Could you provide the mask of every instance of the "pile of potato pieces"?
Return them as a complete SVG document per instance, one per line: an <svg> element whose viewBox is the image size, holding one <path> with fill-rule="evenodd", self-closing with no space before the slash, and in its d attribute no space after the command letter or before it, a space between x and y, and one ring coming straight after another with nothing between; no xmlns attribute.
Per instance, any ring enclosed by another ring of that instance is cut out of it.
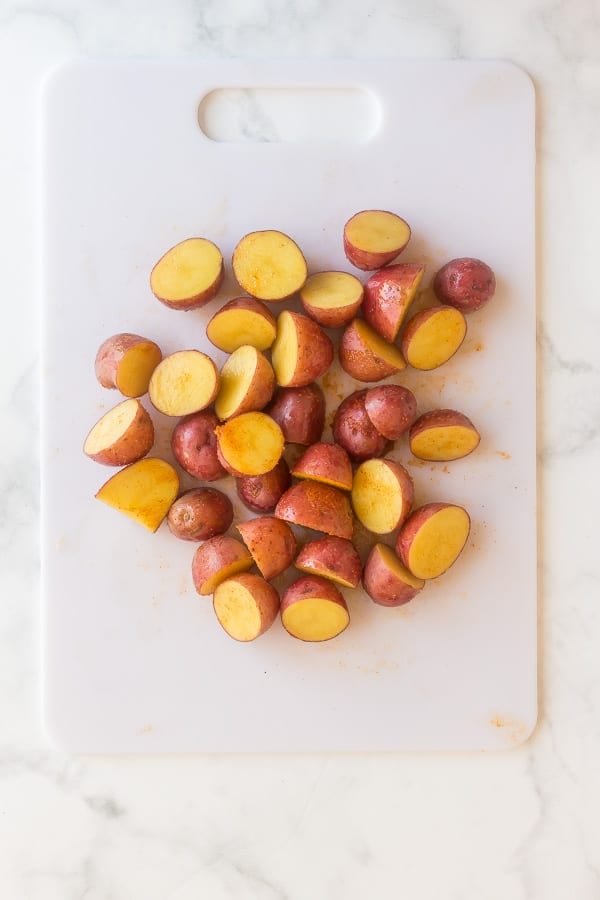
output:
<svg viewBox="0 0 600 900"><path fill-rule="evenodd" d="M215 613L225 632L238 641L253 641L271 626L279 613L286 632L304 641L324 641L339 635L351 621L341 588L356 588L361 581L372 601L385 607L405 604L454 563L465 545L471 528L467 511L454 503L434 502L413 510L413 481L403 465L385 456L391 443L407 433L411 453L422 460L447 461L464 457L479 445L479 433L467 416L455 410L437 409L418 416L416 398L399 384L378 384L349 394L336 411L332 428L334 443L322 441L326 402L316 380L328 370L335 356L333 342L322 328L344 328L337 353L341 367L353 378L369 385L402 371L408 365L424 371L439 367L458 351L466 334L465 315L482 307L494 295L495 279L489 265L469 257L452 260L436 273L433 285L439 303L405 319L425 272L421 264L393 262L410 240L410 228L402 218L388 211L368 210L355 214L344 226L343 242L347 259L360 270L376 270L364 284L353 274L334 271L309 274L303 254L293 239L277 231L255 231L241 239L233 254L233 274L248 295L230 300L212 316L205 331L211 343L230 354L220 372L208 355L192 348L164 357L157 343L127 332L107 338L96 353L97 381L127 397L98 421L85 440L84 452L99 464L124 467L100 488L96 497L154 532L165 518L172 533L180 539L202 543L193 554L192 579L199 595L212 595ZM156 263L149 280L154 295L171 309L187 310L202 307L217 294L224 276L223 256L215 244L202 237L179 242ZM154 443L154 424L138 398L147 393L156 410L179 419L170 437L173 457L185 472L205 483L234 475L241 502L259 516L235 525L242 541L226 534L235 518L230 499L218 489L203 485L179 495L179 475L167 461L147 456ZM397 532L394 549L380 541L374 544L363 567L353 541L355 520L377 537ZM303 573L280 597L270 581L292 566ZM276 318L264 303L276 303L298 294L304 313L285 310ZM291 524L311 529L322 534L299 549ZM289 442L306 448L290 472L282 453Z"/></svg>

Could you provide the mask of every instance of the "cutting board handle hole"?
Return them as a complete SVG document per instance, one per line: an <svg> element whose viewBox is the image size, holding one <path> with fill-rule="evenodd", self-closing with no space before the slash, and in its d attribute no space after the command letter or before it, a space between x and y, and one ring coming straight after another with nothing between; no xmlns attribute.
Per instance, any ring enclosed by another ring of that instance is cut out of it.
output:
<svg viewBox="0 0 600 900"><path fill-rule="evenodd" d="M214 89L203 97L198 108L198 123L205 136L215 142L286 143L326 142L361 143L371 139L379 128L381 120L381 108L378 98L368 89L357 87L283 87L224 88Z"/></svg>

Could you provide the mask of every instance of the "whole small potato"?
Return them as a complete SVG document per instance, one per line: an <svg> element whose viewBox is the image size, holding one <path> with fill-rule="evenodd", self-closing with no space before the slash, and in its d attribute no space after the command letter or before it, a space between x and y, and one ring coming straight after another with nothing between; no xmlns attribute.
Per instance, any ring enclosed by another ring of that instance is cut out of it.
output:
<svg viewBox="0 0 600 900"><path fill-rule="evenodd" d="M213 488L201 487L186 492L174 502L170 508L167 518L167 523L172 533L177 537L183 540L194 541L203 541L227 531L233 520L233 509L229 498L221 492Z"/></svg>
<svg viewBox="0 0 600 900"><path fill-rule="evenodd" d="M282 388L278 390L272 403L265 411L277 422L282 430L286 442L309 446L320 441L324 427L325 415L325 399L321 389L317 384L313 383L302 387L294 388Z"/></svg>
<svg viewBox="0 0 600 900"><path fill-rule="evenodd" d="M478 259L467 257L454 259L445 264L436 274L433 284L434 291L440 302L453 306L465 314L478 310L490 300L495 291L496 284L494 272L486 263Z"/></svg>
<svg viewBox="0 0 600 900"><path fill-rule="evenodd" d="M280 498L290 485L290 475L289 468L284 459L280 459L277 465L269 472L262 475L252 476L242 476L236 480L237 493L245 506L255 512L262 513L273 511Z"/></svg>
<svg viewBox="0 0 600 900"><path fill-rule="evenodd" d="M215 429L219 423L216 416L211 410L204 410L184 417L178 422L173 431L171 441L172 452L177 462L186 472L194 477L204 481L213 481L224 477L228 474L218 459Z"/></svg>
<svg viewBox="0 0 600 900"><path fill-rule="evenodd" d="M342 446L355 461L359 462L374 457L382 456L387 448L388 441L383 435L379 433L369 418L365 407L366 389L349 395L341 404L335 415L332 429L335 442Z"/></svg>

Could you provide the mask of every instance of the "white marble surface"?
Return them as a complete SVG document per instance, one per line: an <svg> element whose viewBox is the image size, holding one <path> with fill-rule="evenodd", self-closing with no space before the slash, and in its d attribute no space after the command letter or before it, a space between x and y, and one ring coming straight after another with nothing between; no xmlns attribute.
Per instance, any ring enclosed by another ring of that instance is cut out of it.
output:
<svg viewBox="0 0 600 900"><path fill-rule="evenodd" d="M600 24L596 0L483 0L381 0L377 3L354 0L243 0L121 2L45 0L32 4L2 0L0 7L0 213L4 336L0 365L0 404L3 436L0 471L0 897L15 900L304 900L408 897L421 900L599 900L600 891L600 565L593 511L600 498L597 464L600 441L600 369L596 350L600 313L594 276L600 185ZM49 65L78 54L185 57L254 56L379 56L508 58L526 67L536 82L539 110L539 226L541 577L541 720L533 739L516 751L498 755L68 758L48 748L40 731L38 694L37 409L38 312L35 302L35 114L39 78Z"/></svg>

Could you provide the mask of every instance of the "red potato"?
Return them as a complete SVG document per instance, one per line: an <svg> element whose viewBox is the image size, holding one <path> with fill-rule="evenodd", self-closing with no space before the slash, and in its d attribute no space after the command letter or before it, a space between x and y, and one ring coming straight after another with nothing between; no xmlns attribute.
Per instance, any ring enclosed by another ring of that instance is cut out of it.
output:
<svg viewBox="0 0 600 900"><path fill-rule="evenodd" d="M185 311L203 306L216 295L221 285L224 273L223 258L220 250L215 244L205 238L190 238L179 243L166 252L153 268L150 277L150 287L156 298L170 308Z"/></svg>
<svg viewBox="0 0 600 900"><path fill-rule="evenodd" d="M167 514L179 490L179 480L176 470L167 462L159 458L146 457L118 471L106 482L101 487L94 497L100 501L122 513L152 532L156 531Z"/></svg>
<svg viewBox="0 0 600 900"><path fill-rule="evenodd" d="M277 230L255 231L242 238L234 250L232 262L234 275L242 289L255 298L269 302L277 302L287 299L301 289L307 279L307 267L305 259L299 247L290 237Z"/></svg>
<svg viewBox="0 0 600 900"><path fill-rule="evenodd" d="M416 295L424 273L424 265L406 263L389 266L377 272L369 278L364 287L363 315L366 321L386 340L390 342L395 341L407 311Z"/></svg>
<svg viewBox="0 0 600 900"><path fill-rule="evenodd" d="M295 567L301 571L311 574L318 575L343 586L350 588L356 588L360 582L362 571L361 559L351 541L333 536L327 536L307 543L302 549L295 561Z"/></svg>
<svg viewBox="0 0 600 900"><path fill-rule="evenodd" d="M368 417L380 435L391 441L396 440L411 427L416 417L417 411L416 399L410 390L399 385L387 384L367 390L364 401L365 409Z"/></svg>
<svg viewBox="0 0 600 900"><path fill-rule="evenodd" d="M272 470L261 475L239 477L236 481L236 488L239 497L247 508L259 513L272 512L275 508L280 498L290 485L291 482L289 468L283 457Z"/></svg>
<svg viewBox="0 0 600 900"><path fill-rule="evenodd" d="M480 442L480 435L471 421L463 413L449 409L439 409L424 414L417 419L412 426L409 433L409 444L411 452L418 458L430 461L450 461L465 457L475 450Z"/></svg>
<svg viewBox="0 0 600 900"><path fill-rule="evenodd" d="M367 390L362 390L349 395L341 404L335 414L332 428L334 440L345 449L353 460L358 462L366 459L383 455L388 445L387 439L379 433L371 421L366 411L365 402Z"/></svg>
<svg viewBox="0 0 600 900"><path fill-rule="evenodd" d="M175 416L183 416L200 411L210 405L217 395L219 387L219 373L213 361L205 354L196 350L182 350L165 357L152 374L149 385L150 400L156 409L166 415Z"/></svg>
<svg viewBox="0 0 600 900"><path fill-rule="evenodd" d="M414 489L412 479L404 467L391 459L373 459L362 462L355 472L351 496L354 511L361 524L370 531L377 534L387 534L393 531L403 523L412 508L414 497Z"/></svg>
<svg viewBox="0 0 600 900"><path fill-rule="evenodd" d="M311 445L298 460L292 470L292 475L298 478L307 479L328 484L343 490L352 490L352 468L348 454L342 447L336 444L323 442Z"/></svg>
<svg viewBox="0 0 600 900"><path fill-rule="evenodd" d="M103 387L110 389L116 388L126 397L140 397L147 392L151 375L162 358L162 352L156 343L139 335L130 333L121 333L112 336L105 340L98 349L95 360L95 370L96 378Z"/></svg>
<svg viewBox="0 0 600 900"><path fill-rule="evenodd" d="M224 535L211 538L203 543L195 552L192 563L192 578L197 593L204 596L212 594L218 585L225 580L250 569L253 564L253 558L245 546L237 539Z"/></svg>
<svg viewBox="0 0 600 900"><path fill-rule="evenodd" d="M334 271L318 272L309 277L300 292L300 299L305 312L319 324L324 327L334 328L343 326L352 320L359 310L363 300L363 286L359 279L349 273Z"/></svg>
<svg viewBox="0 0 600 900"><path fill-rule="evenodd" d="M239 523L236 527L253 558L262 576L268 581L285 571L293 562L297 548L295 537L290 527L280 519L268 516L263 516Z"/></svg>
<svg viewBox="0 0 600 900"><path fill-rule="evenodd" d="M423 310L409 320L402 335L401 348L407 362L412 367L421 370L429 370L437 368L449 360L457 351L462 344L466 335L467 327L465 317L461 311L450 306L441 305Z"/></svg>
<svg viewBox="0 0 600 900"><path fill-rule="evenodd" d="M232 353L240 347L246 345L250 345L261 351L268 349L276 338L276 319L262 302L250 297L239 297L231 300L215 313L207 325L206 332L208 338L213 345L226 352Z"/></svg>
<svg viewBox="0 0 600 900"><path fill-rule="evenodd" d="M236 477L246 475L261 475L271 471L278 463L282 455L284 447L283 433L275 421L263 412L248 412L234 417L216 428L218 458L228 472Z"/></svg>
<svg viewBox="0 0 600 900"><path fill-rule="evenodd" d="M411 574L391 548L378 542L372 549L367 559L363 575L363 585L367 593L376 604L388 607L400 606L408 602L416 596L424 586L425 582Z"/></svg>
<svg viewBox="0 0 600 900"><path fill-rule="evenodd" d="M272 363L278 385L284 387L299 387L307 385L325 373L331 364L334 354L333 345L330 339L314 321L306 316L286 310L279 315L277 322L277 335L272 348Z"/></svg>
<svg viewBox="0 0 600 900"><path fill-rule="evenodd" d="M202 487L187 491L173 503L168 512L167 523L170 530L177 538L190 541L205 541L217 535L223 534L230 526L233 520L233 508L231 502L227 496L218 490L211 488Z"/></svg>
<svg viewBox="0 0 600 900"><path fill-rule="evenodd" d="M304 445L309 445L320 441L324 427L325 419L325 400L322 390L318 385L313 383L299 388L282 388L277 391L274 400L266 411L281 427L286 442Z"/></svg>
<svg viewBox="0 0 600 900"><path fill-rule="evenodd" d="M494 296L496 284L494 272L487 263L475 258L466 257L454 259L445 264L437 273L434 279L433 288L437 298L443 303L454 307L466 314L476 311L486 304Z"/></svg>
<svg viewBox="0 0 600 900"><path fill-rule="evenodd" d="M154 426L148 413L137 399L128 399L120 403L104 415L91 430L85 441L83 449L85 454L93 460L104 465L121 466L130 464L140 459L150 451L154 442Z"/></svg>
<svg viewBox="0 0 600 900"><path fill-rule="evenodd" d="M426 504L413 512L405 522L398 535L396 543L396 551L402 561L416 578L425 580L435 578L442 574L453 565L465 546L470 530L470 519L466 510L459 506L442 502Z"/></svg>
<svg viewBox="0 0 600 900"><path fill-rule="evenodd" d="M275 377L271 365L263 354L250 345L244 345L233 352L226 361L220 372L220 387L215 402L215 411L220 420L225 420L245 412L263 409L271 399L275 386Z"/></svg>
<svg viewBox="0 0 600 900"><path fill-rule="evenodd" d="M342 368L352 377L360 381L367 382L379 381L404 369L406 365L401 353L397 346L387 342L364 321L356 319L345 328L339 347L339 358Z"/></svg>
<svg viewBox="0 0 600 900"><path fill-rule="evenodd" d="M258 575L248 573L231 577L216 587L213 598L213 607L218 620L225 632L232 638L241 642L253 641L267 631L276 619L280 606L279 596L276 590L266 581Z"/></svg>
<svg viewBox="0 0 600 900"><path fill-rule="evenodd" d="M286 490L275 508L275 516L289 523L302 526L343 538L351 539L353 534L353 517L350 503L346 495L332 486L310 481L303 481Z"/></svg>
<svg viewBox="0 0 600 900"><path fill-rule="evenodd" d="M283 626L290 635L298 639L309 642L318 642L331 639L339 635L349 624L350 618L347 606L343 596L332 583L321 577L309 575L300 578L288 587L281 600L281 618Z"/></svg>
<svg viewBox="0 0 600 900"><path fill-rule="evenodd" d="M374 270L386 265L402 252L410 239L411 231L406 221L391 212L379 210L364 210L351 217L345 224L343 238L345 254L351 263L362 270Z"/></svg>
<svg viewBox="0 0 600 900"><path fill-rule="evenodd" d="M218 459L216 434L215 430L218 425L218 419L211 410L204 410L184 417L176 424L171 437L171 448L176 461L189 475L204 481L213 481L224 477L228 474Z"/></svg>

